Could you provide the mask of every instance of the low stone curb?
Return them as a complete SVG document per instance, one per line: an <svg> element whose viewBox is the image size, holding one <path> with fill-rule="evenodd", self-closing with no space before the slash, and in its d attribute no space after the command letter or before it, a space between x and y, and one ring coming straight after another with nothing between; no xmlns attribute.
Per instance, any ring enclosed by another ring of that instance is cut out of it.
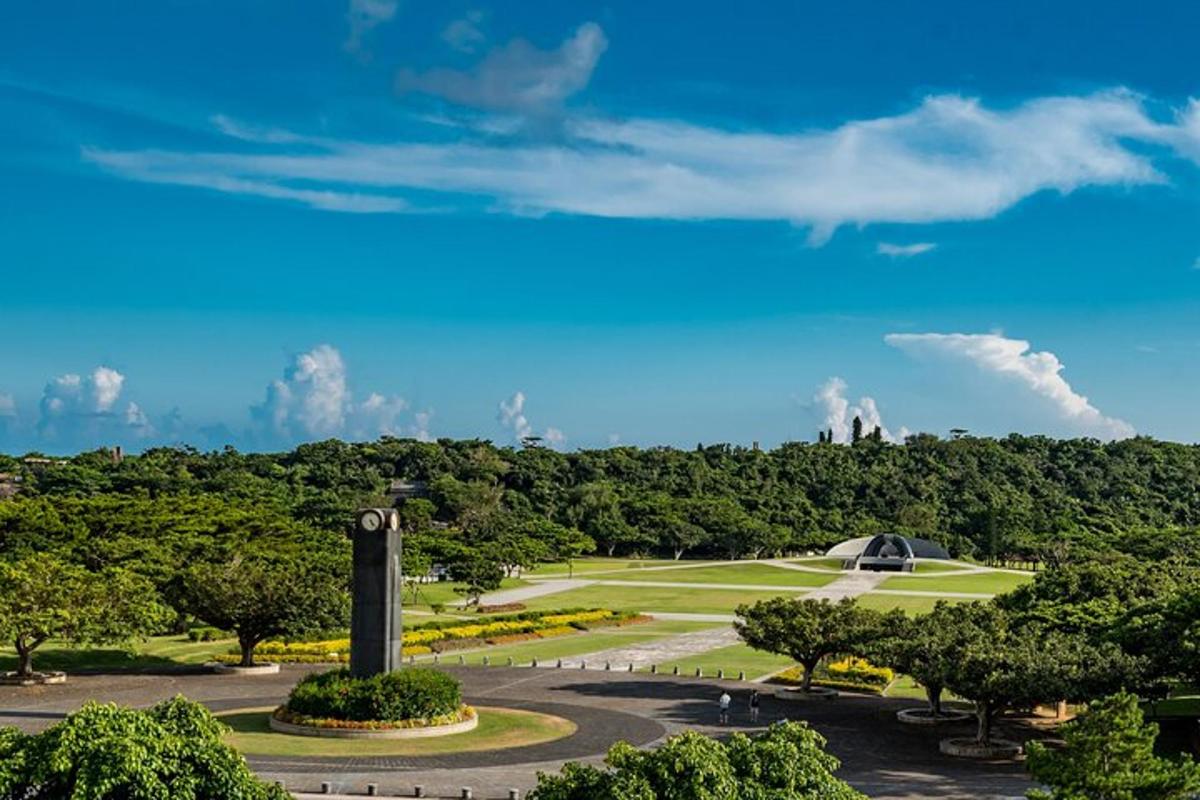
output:
<svg viewBox="0 0 1200 800"><path fill-rule="evenodd" d="M962 758L985 759L1012 759L1022 754L1022 744L1013 741L1000 739L994 739L985 744L979 743L975 739L961 738L950 738L939 741L939 751L943 754Z"/></svg>
<svg viewBox="0 0 1200 800"><path fill-rule="evenodd" d="M58 671L36 673L30 676L19 676L14 672L0 673L0 686L32 686L64 684L67 679L66 673Z"/></svg>
<svg viewBox="0 0 1200 800"><path fill-rule="evenodd" d="M933 726L970 720L974 716L970 712L955 710L945 710L935 717L930 714L927 708L912 708L898 711L896 715L898 721L904 724L922 726Z"/></svg>
<svg viewBox="0 0 1200 800"><path fill-rule="evenodd" d="M230 665L217 662L213 666L213 671L218 674L227 675L252 676L261 675L273 675L280 673L280 664L276 663L267 663L250 666Z"/></svg>

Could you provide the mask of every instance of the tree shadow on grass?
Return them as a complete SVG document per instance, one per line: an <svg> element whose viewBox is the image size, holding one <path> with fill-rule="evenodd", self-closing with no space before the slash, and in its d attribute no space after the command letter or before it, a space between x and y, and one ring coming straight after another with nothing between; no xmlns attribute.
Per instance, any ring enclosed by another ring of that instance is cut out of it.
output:
<svg viewBox="0 0 1200 800"><path fill-rule="evenodd" d="M118 648L87 648L43 647L34 653L34 669L40 671L61 671L70 674L197 674L209 671L201 665L182 663L165 657L133 652ZM17 663L16 655L0 654L0 672L15 670Z"/></svg>

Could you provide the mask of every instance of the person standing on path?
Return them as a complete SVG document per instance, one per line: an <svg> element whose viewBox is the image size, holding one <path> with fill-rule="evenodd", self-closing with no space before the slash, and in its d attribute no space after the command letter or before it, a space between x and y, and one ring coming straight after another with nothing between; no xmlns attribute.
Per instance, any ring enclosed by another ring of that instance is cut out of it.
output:
<svg viewBox="0 0 1200 800"><path fill-rule="evenodd" d="M752 724L756 724L758 722L760 706L760 696L758 690L752 690L750 696L749 700L750 720Z"/></svg>
<svg viewBox="0 0 1200 800"><path fill-rule="evenodd" d="M729 718L729 711L732 699L727 691L723 691L719 699L719 707L720 711L719 720L720 724L724 725L728 724Z"/></svg>

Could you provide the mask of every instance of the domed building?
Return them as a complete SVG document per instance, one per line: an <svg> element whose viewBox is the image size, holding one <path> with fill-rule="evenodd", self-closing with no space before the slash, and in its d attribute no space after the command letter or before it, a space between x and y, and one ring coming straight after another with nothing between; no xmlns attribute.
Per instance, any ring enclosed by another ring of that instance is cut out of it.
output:
<svg viewBox="0 0 1200 800"><path fill-rule="evenodd" d="M850 540L833 547L826 553L826 557L842 559L844 570L858 570L912 572L918 559L950 560L950 556L944 548L930 540L906 537L895 533L884 533Z"/></svg>

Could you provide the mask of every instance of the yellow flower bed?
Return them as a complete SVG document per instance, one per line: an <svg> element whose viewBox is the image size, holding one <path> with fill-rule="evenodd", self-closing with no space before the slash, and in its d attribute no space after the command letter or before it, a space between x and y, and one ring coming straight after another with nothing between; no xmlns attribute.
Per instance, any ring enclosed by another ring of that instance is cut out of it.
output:
<svg viewBox="0 0 1200 800"><path fill-rule="evenodd" d="M830 663L825 667L829 677L838 680L847 680L875 684L888 685L896 678L893 669L873 665L865 659L856 657L849 657L840 661Z"/></svg>
<svg viewBox="0 0 1200 800"><path fill-rule="evenodd" d="M610 610L601 609L592 611L580 612L569 614L551 615L541 618L544 623L551 625L569 625L573 623L583 623L599 621L611 618L615 614Z"/></svg>

